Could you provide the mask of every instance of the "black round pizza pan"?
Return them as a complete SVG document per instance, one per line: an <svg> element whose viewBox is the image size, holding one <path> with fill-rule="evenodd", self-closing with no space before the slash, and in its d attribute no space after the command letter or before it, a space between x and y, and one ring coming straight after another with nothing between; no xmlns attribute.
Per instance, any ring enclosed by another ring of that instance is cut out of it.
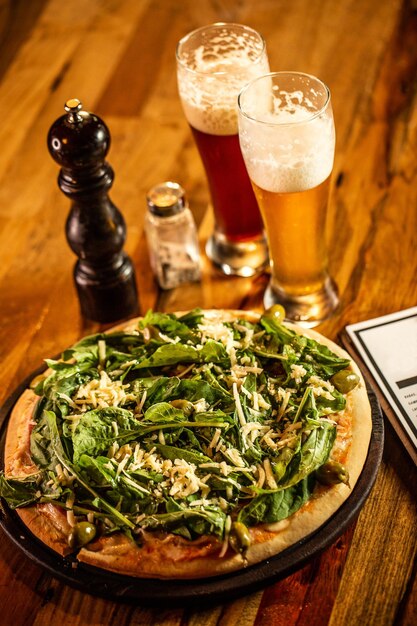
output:
<svg viewBox="0 0 417 626"><path fill-rule="evenodd" d="M369 494L375 481L383 450L384 428L381 410L375 394L369 386L368 393L372 415L372 432L366 461L358 480L348 499L340 507L319 529L274 557L236 572L216 577L194 580L176 580L142 579L113 573L80 563L73 557L61 557L37 539L26 527L15 512L0 500L0 525L8 536L26 556L65 583L82 591L109 599L126 601L148 606L203 606L208 603L228 601L254 592L291 574L319 554L341 536L355 519ZM7 399L0 411L0 465L4 468L4 446L8 420L15 402L34 377L41 372L42 367L24 380Z"/></svg>

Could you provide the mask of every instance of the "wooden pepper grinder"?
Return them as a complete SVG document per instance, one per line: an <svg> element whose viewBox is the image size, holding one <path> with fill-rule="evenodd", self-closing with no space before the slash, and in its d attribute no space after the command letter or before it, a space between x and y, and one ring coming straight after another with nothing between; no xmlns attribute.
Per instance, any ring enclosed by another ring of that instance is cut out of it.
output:
<svg viewBox="0 0 417 626"><path fill-rule="evenodd" d="M49 130L47 142L49 151L53 158L61 167L58 179L59 189L72 200L71 208L66 224L66 234L69 245L78 258L74 268L74 277L82 315L91 320L106 323L124 319L138 314L138 299L134 268L128 255L122 250L126 235L126 228L123 216L107 195L115 177L111 166L105 161L110 145L110 133L104 122L94 114L83 111L81 101L72 98L65 103L66 114L57 119Z"/></svg>

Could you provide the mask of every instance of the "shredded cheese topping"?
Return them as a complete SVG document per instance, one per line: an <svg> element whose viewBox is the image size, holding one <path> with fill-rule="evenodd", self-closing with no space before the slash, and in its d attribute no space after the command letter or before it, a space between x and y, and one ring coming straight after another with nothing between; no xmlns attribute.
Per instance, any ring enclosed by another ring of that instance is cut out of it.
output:
<svg viewBox="0 0 417 626"><path fill-rule="evenodd" d="M82 413L91 410L91 408L104 408L112 406L122 406L128 402L135 400L134 394L127 394L126 389L130 386L118 380L113 381L108 375L105 370L101 370L99 379L94 379L87 383L80 386L71 401L71 406Z"/></svg>
<svg viewBox="0 0 417 626"><path fill-rule="evenodd" d="M191 364L185 359L170 370L172 362L168 359L157 372L151 363L143 374L140 370L140 347L121 362L112 361L113 343L100 338L97 342L97 362L82 384L58 393L59 400L68 406L61 419L71 437L76 437L92 410L113 408L102 439L107 442L104 450L97 444L96 462L102 464L103 476L108 472L116 496L112 496L112 506L99 513L97 504L81 518L93 523L98 519L109 529L118 528L118 520L109 513L115 511L145 532L151 518L156 519L166 505L168 513L188 514L220 512L224 523L219 556L224 556L229 548L233 524L238 512L260 494L284 488L282 484L286 461L298 455L313 429L318 427L337 428L341 436L334 453L342 455L349 437L349 425L343 420L343 411L335 412L333 406L337 393L331 382L325 379L327 371L312 369L313 357L308 353L302 363L285 362L285 352L272 365L267 360L270 339L264 330L256 332L246 322L224 323L218 315L206 315L195 327L195 341L184 341L174 332L147 327L135 332L142 342L169 350L177 345L193 345L195 354L201 352L208 341L221 343L221 358L209 364L199 357ZM74 512L74 488L78 477L66 468L64 462L57 462L46 484L51 493L65 492L65 510L69 525L74 526L80 518ZM199 391L170 399L169 391L172 379L175 389L200 381L212 388L205 398L205 387L196 387ZM136 439L126 439L126 425L124 420L146 433ZM299 357L303 348L298 347L291 354L292 361ZM181 402L188 404L181 421ZM257 340L263 345L258 351L252 349ZM303 402L311 413L306 421ZM159 410L150 417L149 407ZM125 504L134 493L133 504ZM160 380L160 390L154 390ZM123 486L118 497L117 488Z"/></svg>

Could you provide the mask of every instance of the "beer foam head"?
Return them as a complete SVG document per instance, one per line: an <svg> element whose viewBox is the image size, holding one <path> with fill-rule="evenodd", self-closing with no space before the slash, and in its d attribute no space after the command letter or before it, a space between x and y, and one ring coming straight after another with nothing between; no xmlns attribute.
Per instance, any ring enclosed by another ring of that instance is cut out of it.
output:
<svg viewBox="0 0 417 626"><path fill-rule="evenodd" d="M190 125L199 130L210 134L221 135L237 134L237 96L242 87L253 78L269 71L264 41L260 35L248 27L235 24L215 24L195 31L181 40L177 50L177 71L179 91L185 114Z"/></svg>
<svg viewBox="0 0 417 626"><path fill-rule="evenodd" d="M335 144L335 137L332 111L327 88L316 79L307 76L307 87L292 90L281 88L277 83L277 74L263 77L254 81L243 90L239 98L240 109L239 122L240 144L249 175L253 182L263 189L273 192L283 193L303 191L317 186L325 180L332 172ZM321 93L313 82L319 83L326 91Z"/></svg>

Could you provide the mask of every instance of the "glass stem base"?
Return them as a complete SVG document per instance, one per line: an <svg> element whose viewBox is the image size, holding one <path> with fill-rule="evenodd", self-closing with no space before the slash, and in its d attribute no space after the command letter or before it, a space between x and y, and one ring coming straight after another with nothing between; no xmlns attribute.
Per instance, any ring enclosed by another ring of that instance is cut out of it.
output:
<svg viewBox="0 0 417 626"><path fill-rule="evenodd" d="M266 309L275 304L280 304L284 307L286 314L286 319L307 328L315 327L331 316L339 304L338 291L335 282L329 277L327 277L321 290L308 294L295 296L287 294L284 289L272 284L272 280L264 293L264 305Z"/></svg>
<svg viewBox="0 0 417 626"><path fill-rule="evenodd" d="M255 238L238 242L229 240L224 234L214 231L213 235L208 239L206 246L206 254L216 267L218 267L225 275L235 275L245 277L249 277L261 272L268 266L269 262L267 243L264 235L262 234Z"/></svg>

